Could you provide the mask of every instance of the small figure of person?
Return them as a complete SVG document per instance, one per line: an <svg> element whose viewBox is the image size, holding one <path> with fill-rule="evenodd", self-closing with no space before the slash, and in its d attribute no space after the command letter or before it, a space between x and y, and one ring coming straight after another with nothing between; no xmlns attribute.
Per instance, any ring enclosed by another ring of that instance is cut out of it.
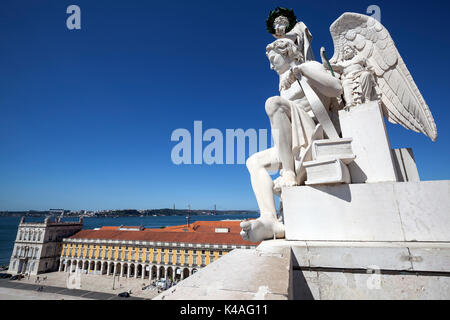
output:
<svg viewBox="0 0 450 320"><path fill-rule="evenodd" d="M371 100L373 99L375 83L373 72L368 66L365 58L358 55L356 49L346 44L343 49L343 60L331 65L332 70L341 75L342 86L344 91L345 107L347 109Z"/></svg>

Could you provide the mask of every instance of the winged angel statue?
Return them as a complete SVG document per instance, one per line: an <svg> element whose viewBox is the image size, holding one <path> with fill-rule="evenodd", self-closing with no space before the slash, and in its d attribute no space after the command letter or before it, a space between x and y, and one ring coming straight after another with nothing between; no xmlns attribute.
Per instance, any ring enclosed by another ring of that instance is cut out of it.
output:
<svg viewBox="0 0 450 320"><path fill-rule="evenodd" d="M241 222L241 236L246 240L256 242L271 238L284 238L284 226L281 220L277 218L274 196L279 195L283 187L302 185L306 181L304 164L311 160L311 146L316 139L341 139L332 120L340 109L358 108L361 104L371 101L379 102L387 119L408 129L424 133L434 141L437 137L436 125L429 109L417 87L386 28L372 17L355 13L345 13L334 22L330 28L335 48L334 56L328 61L324 49L321 50L322 64L314 61L311 48L312 35L303 22L298 22L292 10L277 8L270 13L266 22L268 30L277 40L267 46L266 53L272 69L276 71L280 77L279 96L269 98L265 106L274 138L274 147L253 155L247 160L252 186L260 211L260 217L255 220ZM280 170L280 177L273 182L267 170Z"/></svg>
<svg viewBox="0 0 450 320"><path fill-rule="evenodd" d="M395 45L387 29L375 19L365 15L354 13L345 13L331 25L330 30L333 40L335 49L334 56L329 60L333 71L341 72L341 76L344 92L344 97L347 107L355 106L367 100L375 100L380 99L385 117L392 123L399 124L409 129L426 134L434 142L437 138L437 130L433 117L427 104L418 89ZM321 59L326 63L324 54Z"/></svg>

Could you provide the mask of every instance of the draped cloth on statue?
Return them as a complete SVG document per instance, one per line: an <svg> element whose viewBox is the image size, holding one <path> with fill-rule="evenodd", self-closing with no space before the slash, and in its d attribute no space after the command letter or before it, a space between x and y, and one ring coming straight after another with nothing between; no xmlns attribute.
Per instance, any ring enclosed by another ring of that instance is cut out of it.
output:
<svg viewBox="0 0 450 320"><path fill-rule="evenodd" d="M314 61L314 57L311 46L311 42L313 38L312 35L306 25L302 22L298 22L292 30L283 36L293 41L299 47L301 51L305 61Z"/></svg>
<svg viewBox="0 0 450 320"><path fill-rule="evenodd" d="M300 161L304 156L308 147L311 145L316 129L316 125L314 121L308 113L303 109L301 105L290 102L291 114L292 138L292 150L295 161Z"/></svg>

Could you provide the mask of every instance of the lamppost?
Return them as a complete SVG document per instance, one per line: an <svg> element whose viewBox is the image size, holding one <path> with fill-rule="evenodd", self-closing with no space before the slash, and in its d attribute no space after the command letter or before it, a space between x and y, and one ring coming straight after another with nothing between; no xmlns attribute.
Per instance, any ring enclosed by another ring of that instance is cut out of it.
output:
<svg viewBox="0 0 450 320"><path fill-rule="evenodd" d="M113 281L112 290L115 290L115 284L116 270L116 266L118 265L115 265L113 272ZM120 278L118 274L118 283L120 280Z"/></svg>

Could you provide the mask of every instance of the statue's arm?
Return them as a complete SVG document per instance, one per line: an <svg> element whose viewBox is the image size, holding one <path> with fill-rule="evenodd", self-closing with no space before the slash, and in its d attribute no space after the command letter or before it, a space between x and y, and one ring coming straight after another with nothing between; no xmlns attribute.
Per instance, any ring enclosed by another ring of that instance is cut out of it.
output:
<svg viewBox="0 0 450 320"><path fill-rule="evenodd" d="M335 63L333 63L326 58L325 49L326 48L322 47L320 52L323 66L326 70L330 70L330 68L335 72L341 74L343 73L344 69L345 68L343 64Z"/></svg>
<svg viewBox="0 0 450 320"><path fill-rule="evenodd" d="M345 67L343 65L337 64L331 64L330 62L330 65L333 71L338 73L342 73L344 71ZM324 66L326 69L330 69L329 68L328 64L324 64Z"/></svg>
<svg viewBox="0 0 450 320"><path fill-rule="evenodd" d="M329 71L330 71L330 66L334 73L336 78L341 79L345 68L343 65L339 64L333 64L330 62L329 66L328 63L325 62L323 65L326 70Z"/></svg>

